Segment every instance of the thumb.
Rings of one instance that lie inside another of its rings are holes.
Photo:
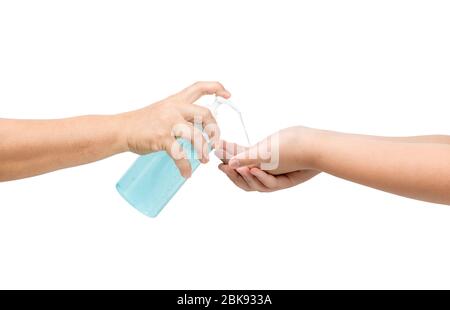
[[[174,139],[168,139],[166,143],[164,145],[164,149],[169,155],[173,159],[176,166],[179,170],[181,175],[185,178],[189,178],[191,176],[192,172],[191,166],[189,161],[188,158],[183,150],[181,145]]]

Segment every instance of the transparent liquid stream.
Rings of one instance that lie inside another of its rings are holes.
[[[246,128],[244,120],[241,112],[238,112],[240,119],[241,124],[245,134],[247,142],[248,145],[246,146],[250,146],[251,144],[248,133],[247,128]]]

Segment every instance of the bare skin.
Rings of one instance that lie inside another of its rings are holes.
[[[141,109],[116,115],[94,115],[55,120],[24,120],[0,119],[0,182],[33,176],[61,169],[97,161],[116,154],[129,151],[141,154],[145,154],[161,150],[167,151],[175,160],[177,166],[184,177],[189,177],[191,173],[191,167],[182,150],[172,147],[176,137],[183,137],[188,139],[202,142],[193,144],[198,148],[197,152],[202,162],[208,162],[208,154],[205,140],[202,136],[200,130],[193,126],[194,119],[201,119],[204,126],[217,124],[209,109],[192,104],[203,95],[214,94],[226,98],[230,97],[230,93],[218,82],[198,82],[174,95]],[[219,138],[219,131],[207,133],[213,140]],[[183,123],[185,130],[173,131],[174,126]]]
[[[239,149],[238,146],[223,142],[217,154],[223,158],[225,153],[231,154],[219,167],[236,185],[247,191],[255,191],[268,192],[295,186],[310,179],[319,173],[323,172],[367,186],[403,196],[426,201],[444,204],[450,204],[450,136],[438,135],[410,137],[382,137],[348,134],[301,127],[293,127],[279,131],[280,153],[279,167],[269,171],[264,171],[259,168],[263,160],[259,158],[250,158],[249,154],[256,146],[249,149]]]

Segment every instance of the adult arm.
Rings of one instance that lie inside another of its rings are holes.
[[[208,109],[192,104],[203,95],[214,94],[228,98],[230,95],[219,82],[198,82],[176,94],[142,109],[115,115],[94,115],[55,120],[24,120],[0,119],[0,182],[28,177],[60,169],[90,163],[126,151],[130,151],[140,154],[144,154],[160,150],[165,150],[173,157],[183,177],[189,177],[191,173],[191,167],[182,150],[173,147],[176,137],[183,137],[197,142],[195,146],[202,162],[206,162],[208,158],[206,143],[201,133],[193,124],[194,120],[200,119],[205,127],[216,123],[213,117]],[[209,132],[211,138],[218,139],[218,131]]]

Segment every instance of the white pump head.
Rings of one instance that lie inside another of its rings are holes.
[[[240,114],[241,113],[239,109],[229,100],[226,99],[222,97],[216,96],[213,105],[214,113],[220,105],[225,104],[229,106],[238,113]]]
[[[226,105],[233,109],[236,113],[238,113],[241,123],[243,129],[247,140],[248,146],[250,146],[251,145],[247,130],[243,120],[242,114],[238,107],[231,102],[231,101],[226,99],[222,97],[216,96],[214,102],[212,103],[211,110],[212,112],[216,117],[218,108],[222,105]]]

